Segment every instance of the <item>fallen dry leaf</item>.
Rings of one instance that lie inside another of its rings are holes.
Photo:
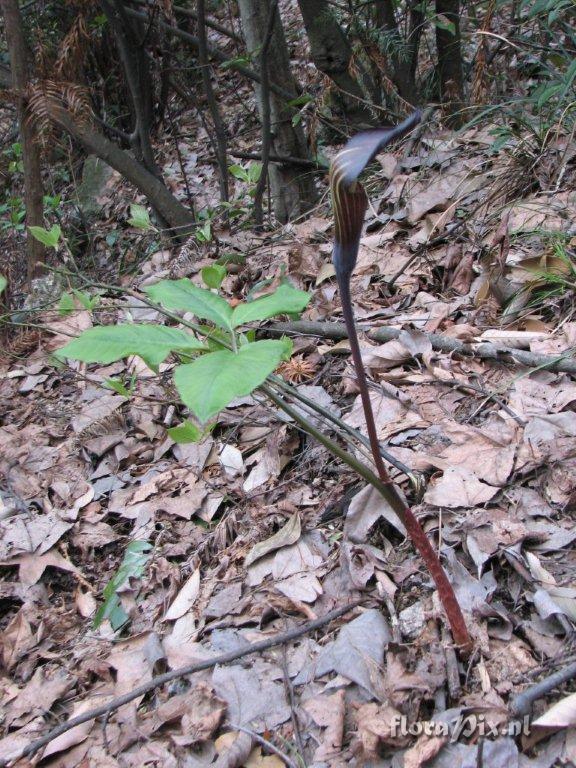
[[[245,566],[249,566],[257,560],[278,549],[293,544],[300,538],[301,530],[300,517],[294,514],[281,529],[271,537],[255,545],[250,551],[246,557],[245,562]]]
[[[196,569],[188,579],[180,590],[164,616],[164,621],[173,621],[180,618],[190,610],[196,601],[200,590],[200,570]]]

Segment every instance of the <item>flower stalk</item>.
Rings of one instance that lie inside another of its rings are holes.
[[[460,605],[436,552],[411,509],[407,506],[390,477],[382,459],[371,401],[356,328],[350,289],[350,279],[356,263],[364,218],[368,205],[367,194],[357,178],[381,148],[410,131],[420,121],[421,113],[417,111],[398,126],[390,129],[378,129],[358,134],[352,138],[333,160],[330,171],[330,181],[333,204],[335,231],[333,257],[344,319],[348,334],[352,357],[363,407],[372,457],[381,483],[380,492],[403,522],[411,540],[423,559],[433,578],[450,625],[455,644],[464,652],[470,651],[471,641]]]

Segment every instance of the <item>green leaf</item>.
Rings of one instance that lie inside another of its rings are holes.
[[[36,226],[29,226],[28,229],[34,238],[48,247],[56,248],[58,244],[61,234],[61,229],[59,225],[55,224],[49,230]]]
[[[187,278],[171,281],[165,280],[143,289],[153,300],[169,310],[181,310],[191,312],[199,318],[209,320],[220,327],[231,331],[232,310],[224,299],[208,290],[197,287]]]
[[[100,297],[98,294],[92,297],[85,292],[73,289],[73,293],[79,302],[84,308],[88,310],[92,310],[99,303]]]
[[[75,306],[73,296],[68,293],[64,293],[61,297],[59,302],[58,309],[60,315],[66,316],[70,314],[75,310]]]
[[[201,272],[202,279],[208,288],[213,289],[219,289],[226,275],[226,268],[219,264],[213,264],[202,269]]]
[[[538,109],[542,108],[544,104],[557,94],[563,87],[559,84],[555,84],[544,89],[540,95],[538,99],[537,104]]]
[[[236,178],[242,181],[247,182],[249,181],[249,175],[247,171],[240,165],[231,165],[228,170],[231,174]]]
[[[441,14],[434,18],[434,23],[437,28],[447,31],[451,34],[455,36],[456,30],[454,22],[449,20],[445,15]]]
[[[299,107],[304,106],[310,102],[314,101],[314,97],[308,93],[304,93],[293,99],[287,102],[287,106],[295,107]]]
[[[121,381],[111,378],[107,378],[104,383],[106,386],[122,396],[130,399],[131,394],[127,387]]]
[[[197,241],[201,243],[209,242],[212,238],[211,220],[207,220],[197,231],[195,236]]]
[[[4,291],[7,286],[7,280],[4,276],[0,274],[0,294]]]
[[[59,356],[89,362],[97,362],[107,364],[132,355],[138,355],[152,368],[157,367],[172,352],[194,352],[205,348],[203,344],[184,330],[169,327],[147,324],[122,324],[114,326],[99,326],[84,331],[78,338],[74,339],[59,350]]]
[[[128,220],[129,224],[134,227],[145,230],[153,229],[147,209],[143,206],[134,203],[130,205],[130,217]]]
[[[208,354],[188,364],[182,365],[176,368],[174,381],[182,400],[196,415],[203,424],[237,397],[248,395],[265,380],[281,361],[290,355],[292,345],[289,339],[260,341],[241,347],[237,353],[227,350],[222,350]]]
[[[224,70],[238,67],[247,66],[250,64],[250,57],[246,56],[239,56],[239,57],[222,62],[218,65]]]
[[[188,420],[180,425],[168,429],[167,431],[170,437],[177,443],[189,443],[198,442],[203,437],[204,433],[200,428],[191,421]]]
[[[274,293],[257,299],[251,302],[239,304],[232,312],[232,326],[236,327],[257,320],[263,320],[276,315],[301,312],[306,306],[311,298],[310,294],[294,288],[288,284],[282,284]]]
[[[94,628],[98,628],[105,619],[109,619],[114,631],[118,630],[128,619],[121,606],[117,592],[121,589],[130,578],[141,578],[149,557],[149,550],[153,547],[150,542],[139,540],[135,540],[128,545],[122,562],[117,572],[104,589],[103,594],[104,602],[97,612],[93,622]]]
[[[261,175],[262,171],[262,163],[256,162],[250,164],[248,171],[248,181],[252,183],[257,183]]]

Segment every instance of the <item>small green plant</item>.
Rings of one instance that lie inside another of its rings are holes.
[[[232,307],[217,291],[225,275],[224,266],[214,265],[203,270],[203,278],[209,288],[200,288],[186,278],[179,280],[165,280],[144,289],[148,297],[166,310],[193,314],[207,324],[195,326],[196,334],[190,333],[188,329],[149,324],[125,324],[90,328],[59,351],[59,356],[89,362],[109,363],[133,355],[140,356],[153,371],[172,353],[179,361],[174,371],[174,382],[182,400],[204,428],[210,419],[237,397],[248,395],[284,360],[289,358],[293,346],[289,339],[254,341],[249,333],[242,330],[249,324],[282,314],[298,313],[304,309],[310,298],[308,294],[285,283],[272,293]],[[193,432],[189,429],[177,433],[180,439],[188,435],[198,440],[203,431]]]
[[[9,162],[8,167],[8,171],[13,174],[23,173],[23,159],[22,146],[20,142],[15,142],[7,149],[2,153],[8,158]]]
[[[122,396],[128,398],[132,397],[134,395],[136,388],[136,374],[132,374],[128,382],[125,383],[117,379],[109,378],[105,380],[104,384],[107,388],[111,389]]]
[[[35,239],[47,246],[55,249],[58,247],[62,233],[60,226],[55,223],[49,230],[36,226],[29,226],[28,230]]]
[[[22,198],[12,196],[6,199],[4,203],[0,204],[0,216],[6,217],[0,221],[0,228],[3,230],[13,229],[15,231],[23,231],[25,227],[24,222],[26,212]]]
[[[105,619],[109,620],[113,630],[118,632],[130,619],[122,607],[118,592],[129,583],[131,579],[142,579],[152,546],[148,541],[136,540],[131,542],[126,549],[122,562],[115,575],[103,590],[103,597],[104,601],[96,613],[93,622],[94,629],[98,628]]]
[[[257,184],[262,172],[262,163],[258,162],[252,162],[246,167],[239,165],[233,165],[229,167],[229,171],[233,177],[249,185],[248,193],[252,197],[254,196]]]
[[[48,195],[44,195],[43,199],[44,207],[46,213],[54,213],[59,207],[62,201],[60,194],[52,196]]]
[[[174,370],[174,382],[182,400],[199,422],[187,420],[167,431],[176,443],[198,442],[215,426],[209,421],[234,399],[252,393],[293,350],[289,339],[255,341],[253,333],[244,326],[281,314],[301,313],[311,296],[285,283],[273,292],[249,302],[242,302],[232,307],[218,292],[226,273],[225,267],[216,263],[201,271],[207,288],[200,288],[187,279],[162,281],[145,289],[147,296],[170,315],[175,311],[193,314],[205,324],[184,328],[150,324],[121,324],[114,326],[97,326],[86,331],[59,350],[58,357],[106,364],[134,355],[140,356],[151,369],[157,371],[160,364],[170,355],[176,356],[178,363]],[[103,591],[104,602],[97,612],[94,622],[96,628],[107,618],[116,632],[129,620],[121,606],[118,591],[132,578],[139,578],[143,574],[151,545],[147,542],[135,541],[129,545],[119,570]],[[135,393],[137,378],[133,375],[128,383],[115,379],[106,379],[105,386],[128,398]],[[89,301],[93,308],[99,297],[92,297],[75,290],[63,303],[66,313],[74,307],[73,295],[85,306]]]
[[[198,220],[202,223],[195,232],[195,238],[198,243],[206,243],[212,241],[212,223],[217,214],[217,209],[208,208],[198,213]]]
[[[98,305],[100,301],[100,294],[97,293],[92,296],[85,292],[73,289],[71,293],[65,293],[61,296],[58,307],[59,313],[64,316],[70,315],[74,311],[76,310],[76,304],[74,298],[85,309],[92,312]]]
[[[309,104],[313,103],[315,101],[313,96],[307,93],[305,93],[287,102],[287,106],[298,110],[292,117],[291,121],[294,128],[301,123]]]
[[[149,214],[147,210],[144,206],[134,203],[130,204],[130,216],[127,221],[131,226],[144,231],[157,231],[151,222]]]
[[[528,267],[527,270],[532,276],[512,298],[505,310],[504,317],[516,314],[519,308],[533,310],[540,310],[545,314],[550,314],[549,300],[554,300],[555,306],[553,312],[557,311],[558,299],[573,298],[576,291],[576,258],[574,252],[568,248],[569,236],[559,233],[538,232],[549,245],[540,258],[538,267]]]

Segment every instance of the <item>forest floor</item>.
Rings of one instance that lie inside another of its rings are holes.
[[[400,470],[394,476],[441,553],[475,643],[469,660],[457,658],[431,580],[392,511],[379,496],[259,396],[241,398],[219,415],[217,428],[200,443],[176,444],[165,430],[183,420],[170,383],[171,359],[154,375],[138,358],[106,366],[56,366],[50,354],[92,323],[161,322],[159,314],[130,296],[103,295],[98,309],[42,313],[42,327],[15,334],[0,363],[0,556],[1,760],[11,759],[51,728],[181,666],[204,662],[206,668],[174,680],[50,740],[33,758],[20,758],[14,765],[105,768],[136,766],[383,766],[474,766],[538,768],[576,764],[576,696],[565,683],[538,697],[527,721],[516,716],[520,693],[574,662],[576,457],[576,385],[569,371],[576,335],[574,300],[575,148],[560,132],[536,158],[521,139],[495,153],[489,125],[461,132],[425,129],[417,142],[380,156],[367,184],[372,202],[352,284],[381,442],[420,482],[420,492]],[[262,294],[285,278],[313,295],[303,319],[320,324],[341,318],[331,259],[332,224],[326,195],[310,218],[261,234],[238,228],[232,233],[215,219],[211,241],[178,251],[165,245],[142,259],[134,255],[146,237],[131,240],[122,284],[137,289],[163,278],[187,277],[200,284],[200,269],[225,255],[230,266],[222,291],[229,300]],[[328,339],[319,326],[291,330],[297,354],[280,372],[301,391],[356,429],[366,431],[346,340]],[[191,195],[207,209],[217,201],[217,178],[206,134],[192,113],[181,113],[179,143]],[[119,606],[129,621],[116,633],[108,621],[92,626],[106,586],[116,576],[130,542],[150,542],[120,579]],[[288,642],[222,665],[215,660],[339,609],[341,616]],[[134,196],[114,174],[99,213],[102,233],[118,226]],[[92,276],[109,271],[111,243],[101,234],[94,245]],[[172,142],[159,146],[167,176],[179,184],[181,167]],[[236,102],[237,135],[249,150],[255,123]],[[467,355],[441,350],[434,335],[467,343]],[[523,351],[523,363],[511,353],[484,359],[488,343]],[[400,329],[399,338],[378,344],[369,333],[380,327]],[[136,382],[130,397],[102,386],[111,378],[127,382]],[[236,181],[235,195],[249,206],[246,186]],[[261,336],[274,332],[274,321],[259,328]]]

